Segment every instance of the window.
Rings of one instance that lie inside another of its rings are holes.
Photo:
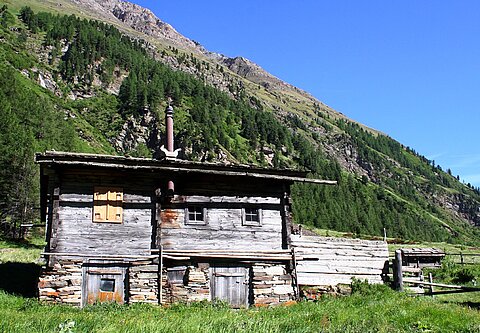
[[[247,207],[243,209],[243,221],[243,225],[252,226],[260,226],[261,224],[261,210],[258,208]]]
[[[106,279],[102,278],[100,281],[100,288],[99,286],[100,291],[105,292],[114,292],[115,290],[115,280],[113,279]]]
[[[175,267],[167,268],[167,278],[169,283],[174,284],[183,284],[187,267],[185,266],[179,266]]]
[[[99,222],[122,223],[123,207],[122,209],[123,197],[123,188],[98,187],[94,187],[94,192],[93,222]]]
[[[200,206],[190,206],[186,208],[185,213],[185,223],[188,224],[206,224],[206,220],[205,216],[206,214],[206,209]]]

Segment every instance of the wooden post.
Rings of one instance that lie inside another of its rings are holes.
[[[403,291],[403,280],[402,263],[402,259],[401,250],[396,250],[395,253],[395,258],[393,262],[394,266],[393,267],[394,273],[393,271],[394,277],[394,289],[398,291]]]
[[[464,265],[464,257],[462,252],[460,252],[460,254],[461,264]]]
[[[387,242],[387,237],[386,228],[383,228],[384,236],[384,241]]]
[[[298,282],[297,265],[295,250],[295,248],[292,248],[292,261],[294,272],[295,283],[296,291],[296,298],[298,302],[300,299],[300,287]]]
[[[429,273],[429,283],[433,284],[431,283],[433,283],[433,278],[432,273]],[[430,285],[430,293],[432,293],[433,295],[434,290],[434,286],[432,285]],[[431,296],[434,297],[434,295]]]
[[[164,246],[160,245],[160,249],[159,254],[160,258],[159,263],[160,267],[159,278],[159,304],[162,305],[163,303],[163,261],[163,247]]]

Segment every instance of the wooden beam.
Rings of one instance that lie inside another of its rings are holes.
[[[155,255],[142,256],[132,255],[100,255],[84,253],[66,253],[58,252],[60,253],[50,252],[44,252],[40,255],[46,256],[69,257],[80,257],[84,258],[105,259],[151,259],[159,257]]]
[[[446,294],[468,293],[471,292],[480,292],[480,291],[472,290],[463,290],[456,289],[452,290],[446,290],[423,293],[418,293],[413,295],[415,296],[419,295],[430,296]]]
[[[173,253],[165,249],[164,253],[164,257],[173,259],[180,258],[194,257],[213,258],[239,259],[253,259],[262,260],[285,261],[289,261],[292,259],[291,255],[265,255],[267,254],[259,255],[254,253],[248,254],[238,254],[225,252],[211,253],[192,253],[188,251],[181,253]],[[185,260],[183,259],[176,259],[179,260]]]
[[[407,283],[414,284],[431,286],[435,286],[439,287],[456,289],[465,290],[476,291],[480,291],[480,288],[464,286],[452,285],[437,283],[428,282],[424,281],[421,281],[405,278],[402,280]]]
[[[172,254],[177,253],[189,253],[187,254],[194,253],[219,253],[242,254],[247,254],[251,255],[259,253],[260,254],[289,254],[292,252],[289,250],[258,250],[253,251],[237,250],[216,250],[212,249],[198,250],[183,250],[163,249],[164,252]],[[159,252],[159,249],[152,249],[150,252],[155,253]]]

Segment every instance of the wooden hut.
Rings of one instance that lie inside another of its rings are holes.
[[[420,268],[426,267],[435,268],[441,267],[441,262],[445,257],[445,251],[435,248],[401,248],[402,260],[402,266],[410,266]]]
[[[183,161],[172,158],[157,160],[117,156],[50,152],[35,155],[41,170],[41,211],[47,227],[45,253],[46,263],[39,281],[39,299],[49,302],[66,303],[82,306],[100,301],[165,303],[181,301],[222,299],[237,307],[243,307],[253,304],[274,304],[293,299],[297,293],[292,266],[290,206],[289,189],[294,182],[307,182],[319,184],[334,184],[335,182],[307,178],[304,172]]]

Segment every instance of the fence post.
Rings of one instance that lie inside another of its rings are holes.
[[[431,271],[429,274],[429,282],[432,283],[433,283],[433,277]],[[432,293],[433,294],[434,290],[434,286],[432,285],[430,285],[430,293]],[[436,296],[432,295],[432,297],[434,297]]]
[[[464,257],[462,252],[460,252],[460,254],[461,264],[464,265]]]
[[[394,289],[398,291],[403,291],[403,282],[402,261],[402,257],[401,250],[396,250],[395,253],[395,258],[393,262],[394,266],[393,265],[394,283]]]

